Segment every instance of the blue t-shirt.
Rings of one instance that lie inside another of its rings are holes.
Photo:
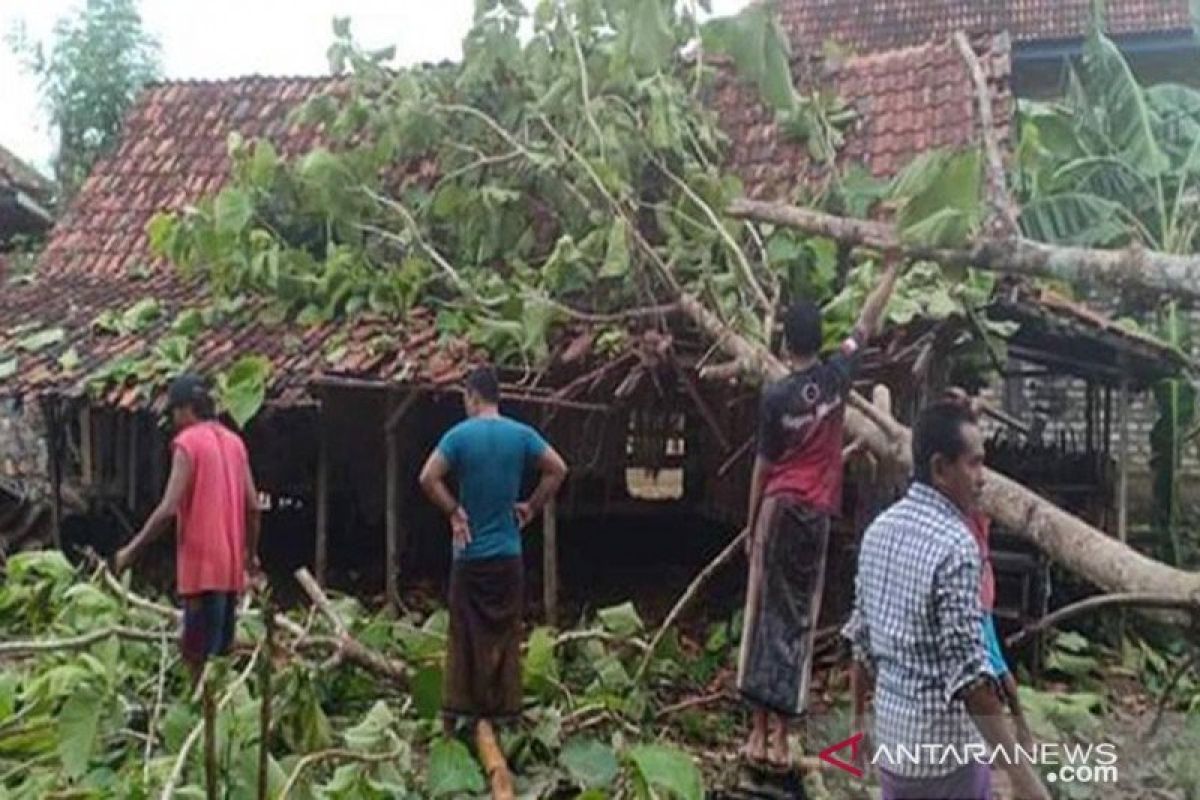
[[[549,448],[544,439],[531,427],[505,417],[471,418],[455,426],[443,436],[436,449],[446,460],[457,478],[459,500],[469,519],[472,540],[463,551],[455,553],[455,558],[470,560],[500,557],[518,556],[522,553],[520,533],[514,509],[518,500],[525,471]]]

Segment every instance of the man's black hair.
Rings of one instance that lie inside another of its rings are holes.
[[[172,381],[168,389],[168,411],[188,406],[199,419],[208,420],[215,418],[215,406],[206,380],[200,375],[193,373],[186,373],[179,376]]]
[[[474,369],[467,376],[465,382],[466,388],[486,403],[498,404],[500,397],[499,381],[495,369],[490,366],[482,366]]]
[[[820,308],[811,300],[803,299],[793,302],[787,311],[784,321],[784,328],[786,343],[789,351],[795,356],[804,357],[815,355],[819,352],[822,342],[822,316]]]
[[[912,443],[912,451],[915,479],[932,486],[932,460],[935,455],[941,455],[948,460],[953,461],[962,455],[967,446],[963,431],[964,425],[974,424],[978,421],[967,405],[958,400],[940,400],[922,410],[914,427]]]

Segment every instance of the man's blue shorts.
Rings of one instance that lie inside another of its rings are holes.
[[[983,634],[985,645],[988,653],[991,670],[997,679],[1002,679],[1011,672],[1005,660],[996,628],[993,615],[985,612],[983,620]]]

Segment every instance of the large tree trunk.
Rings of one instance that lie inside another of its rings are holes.
[[[881,249],[899,248],[910,258],[932,260],[948,266],[970,267],[1011,274],[1054,279],[1078,285],[1102,285],[1116,289],[1130,288],[1168,294],[1179,298],[1200,299],[1200,257],[1171,255],[1136,247],[1119,250],[1104,250],[1043,244],[1018,236],[1002,238],[981,237],[961,249],[939,249],[904,246],[894,226],[878,222],[841,217],[787,204],[740,199],[730,205],[728,212],[733,217],[789,227],[852,245],[860,244]]]
[[[984,512],[1007,529],[1030,540],[1056,562],[1108,592],[1147,592],[1200,600],[1200,574],[1187,572],[1148,558],[1070,514],[1007,477],[988,470],[982,503]],[[896,421],[868,417],[870,403],[854,394],[845,417],[847,438],[860,441],[875,457],[899,469],[911,470],[911,433]],[[694,297],[684,294],[680,299],[680,308],[749,372],[755,372],[773,380],[786,374],[786,367],[765,348],[731,331],[714,313]]]

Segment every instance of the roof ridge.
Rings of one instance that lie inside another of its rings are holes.
[[[317,84],[324,83],[332,83],[346,78],[346,76],[325,74],[321,75],[277,74],[249,73],[240,75],[217,78],[170,78],[151,81],[144,84],[145,88],[165,88],[178,86],[195,87],[217,87],[238,84],[272,84],[296,82]]]

